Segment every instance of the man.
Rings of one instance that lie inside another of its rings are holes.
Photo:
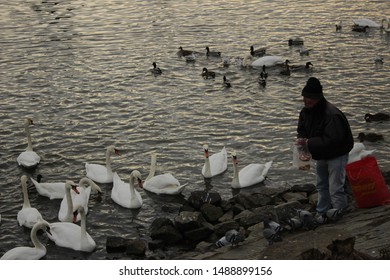
[[[317,208],[317,220],[320,224],[326,222],[328,210],[338,209],[341,216],[343,210],[348,206],[348,199],[344,189],[345,179],[345,167],[348,161],[348,156],[354,144],[352,133],[347,119],[343,113],[335,106],[325,99],[320,81],[314,77],[310,77],[302,91],[304,107],[300,112],[297,129],[298,134],[296,143],[299,145],[306,145],[313,159],[317,161],[316,170],[318,197]]]

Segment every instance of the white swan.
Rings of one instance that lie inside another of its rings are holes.
[[[33,151],[32,144],[31,136],[29,128],[30,125],[34,125],[33,120],[29,118],[28,117],[25,121],[25,132],[27,136],[28,145],[25,151],[23,152],[17,157],[17,161],[19,165],[28,168],[32,168],[39,164],[40,160],[40,156],[35,152]]]
[[[39,211],[35,208],[31,207],[28,195],[27,188],[27,181],[28,179],[26,175],[22,175],[21,177],[21,181],[23,196],[23,200],[24,200],[22,208],[18,213],[17,215],[17,219],[19,224],[19,226],[24,226],[28,228],[32,228],[36,223],[44,220],[41,215]]]
[[[158,194],[168,194],[173,195],[180,194],[186,186],[184,185],[180,185],[180,183],[171,173],[167,173],[156,175],[155,174],[157,162],[157,154],[152,154],[151,158],[151,162],[149,174],[145,180],[143,184],[143,188],[148,191]]]
[[[222,148],[221,151],[214,154],[210,156],[209,155],[208,145],[206,143],[203,147],[204,150],[205,162],[202,169],[202,175],[206,178],[210,178],[214,176],[218,175],[224,172],[227,168],[227,152],[225,147]]]
[[[375,150],[366,150],[366,148],[364,144],[359,142],[355,143],[351,151],[349,152],[349,156],[348,163],[351,163],[360,160],[365,157],[372,154]]]
[[[66,212],[64,212],[63,208],[60,208],[60,209],[58,213],[58,219],[62,222],[72,222],[74,218],[73,215],[74,211],[76,211],[75,206],[74,208],[71,194],[71,190],[75,191],[77,193],[79,192],[77,188],[77,186],[73,181],[69,180],[68,179],[65,183],[65,197],[67,205],[66,210]]]
[[[99,164],[87,163],[85,165],[87,177],[88,177],[96,182],[101,183],[112,183],[113,181],[113,173],[111,167],[111,155],[116,154],[116,155],[120,155],[118,149],[111,145],[111,146],[107,147],[106,152],[106,165],[104,166]]]
[[[140,172],[137,170],[131,171],[129,183],[124,183],[115,171],[113,178],[113,188],[111,192],[111,196],[112,200],[123,207],[132,209],[136,209],[141,207],[143,203],[142,197],[138,191],[134,187],[134,180],[136,179],[138,181],[138,185],[141,189],[143,187]]]
[[[65,194],[65,183],[63,182],[37,182],[40,180],[35,180],[34,178],[30,177],[31,180],[37,191],[41,196],[45,196],[51,199],[51,200],[56,199],[60,199],[64,198]]]
[[[243,188],[251,186],[259,183],[265,180],[265,177],[269,170],[272,164],[272,161],[267,162],[264,164],[255,164],[255,163],[247,165],[238,172],[238,163],[237,156],[235,152],[233,152],[232,155],[234,170],[234,176],[231,184],[233,188]]]
[[[81,217],[81,226],[70,222],[58,222],[50,224],[50,233],[48,233],[49,239],[53,241],[57,246],[69,248],[78,251],[91,252],[96,248],[96,243],[91,236],[87,233],[86,228],[86,214],[84,209],[81,205],[77,210],[78,213]]]
[[[70,192],[72,205],[71,210],[78,209],[81,205],[84,209],[86,215],[88,212],[88,204],[91,190],[97,191],[95,192],[101,193],[102,191],[100,187],[94,183],[91,179],[85,177],[80,180],[79,185],[77,188],[78,193],[74,192]],[[68,197],[64,196],[61,202],[60,207],[59,214],[59,218],[61,221],[64,220],[67,215],[68,211]],[[81,214],[77,214],[76,220],[72,220],[77,222],[81,220]]]
[[[10,250],[5,253],[1,258],[1,260],[38,260],[45,256],[47,251],[45,246],[40,242],[37,236],[37,232],[42,229],[43,230],[47,230],[45,229],[49,228],[49,225],[46,221],[42,221],[35,224],[31,231],[31,240],[34,246],[35,247],[17,247]]]
[[[381,26],[381,25],[374,21],[366,18],[362,18],[364,19],[352,19],[353,23],[358,26],[363,26],[361,27],[367,26],[371,28],[380,28]]]
[[[285,61],[287,60],[280,56],[264,56],[257,59],[251,63],[251,66],[256,67],[263,67],[264,64],[267,68],[268,67],[279,65],[285,63]]]

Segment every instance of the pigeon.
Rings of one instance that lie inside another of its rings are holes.
[[[269,245],[271,245],[275,242],[281,242],[282,240],[282,238],[279,233],[278,233],[273,229],[271,227],[268,221],[266,220],[263,221],[264,226],[263,233],[264,238],[267,240]]]
[[[225,236],[224,236],[220,238],[215,244],[217,248],[220,248],[227,245],[231,244],[231,243],[227,241]]]
[[[227,241],[233,245],[233,246],[238,244],[240,242],[244,241],[245,237],[245,229],[242,227],[240,227],[239,231],[238,231],[234,229],[230,230],[225,233],[225,237]]]
[[[240,242],[244,241],[245,237],[245,230],[243,227],[239,227],[241,228],[237,231],[236,229],[232,229],[226,232],[224,236],[219,239],[215,244],[218,248],[231,244],[233,246],[237,245]]]
[[[302,223],[298,217],[293,217],[284,221],[286,225],[283,227],[290,232],[292,232],[302,227]]]
[[[302,224],[302,228],[306,230],[314,230],[318,225],[318,224],[313,215],[309,211],[305,210],[297,210],[298,214],[298,216]]]
[[[342,214],[341,210],[333,208],[331,209],[329,209],[326,213],[326,217],[331,221],[337,221],[342,218],[343,214]]]
[[[268,218],[266,218],[265,221],[269,224],[270,228],[274,230],[276,233],[280,233],[283,229],[283,227],[278,223]]]

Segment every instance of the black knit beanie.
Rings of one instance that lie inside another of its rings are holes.
[[[320,99],[324,97],[323,95],[322,86],[320,82],[317,78],[313,77],[312,77],[308,79],[308,80],[305,87],[303,88],[302,92],[302,96],[313,99]]]

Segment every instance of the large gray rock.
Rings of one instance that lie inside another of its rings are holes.
[[[184,211],[177,214],[179,215],[174,218],[175,226],[182,232],[183,232],[199,228],[201,228],[206,220],[200,212],[196,212]]]
[[[215,206],[211,204],[206,203],[201,206],[200,210],[204,218],[209,222],[213,223],[217,222],[219,218],[223,216],[224,213],[223,212],[221,207]]]
[[[150,235],[152,239],[156,239],[161,240],[168,244],[175,244],[180,241],[183,240],[183,237],[179,230],[175,227],[173,222],[170,220],[166,218],[158,218],[152,222],[150,230]]]
[[[221,197],[219,193],[215,192],[210,192],[206,190],[202,191],[195,191],[191,193],[187,201],[193,207],[197,210],[199,210],[202,205],[206,203],[211,204],[218,206],[219,205],[221,201]]]

